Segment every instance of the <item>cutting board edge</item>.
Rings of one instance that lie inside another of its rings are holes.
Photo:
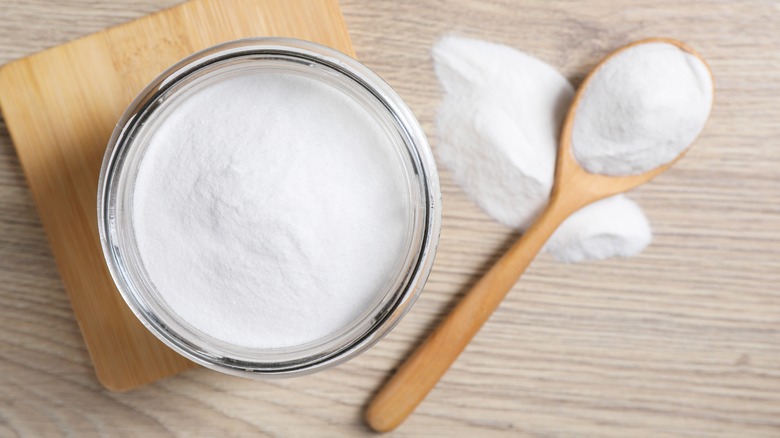
[[[169,13],[175,9],[184,8],[189,4],[195,2],[201,3],[207,0],[185,0],[180,3],[142,16],[137,18],[110,26],[55,45],[44,48],[38,51],[20,58],[14,59],[0,65],[0,76],[2,76],[4,70],[13,64],[32,59],[52,51],[61,49],[71,45],[76,44],[82,41],[115,29],[134,25],[142,21],[151,20],[156,16]]]

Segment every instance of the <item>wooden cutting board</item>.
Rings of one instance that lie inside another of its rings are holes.
[[[280,36],[300,38],[323,44],[355,56],[337,0],[193,0],[172,8],[77,40],[10,63],[0,68],[0,105],[74,311],[100,382],[108,389],[119,391],[128,390],[189,368],[194,365],[158,341],[133,315],[116,289],[104,262],[97,231],[96,194],[99,171],[104,151],[112,130],[125,108],[143,87],[171,64],[194,52],[218,43],[251,36]]]

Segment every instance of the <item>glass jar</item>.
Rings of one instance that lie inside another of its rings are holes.
[[[365,66],[340,52],[310,42],[281,38],[253,38],[225,43],[199,52],[174,65],[149,84],[131,104],[120,119],[110,139],[101,169],[98,191],[98,222],[100,239],[106,262],[119,292],[142,324],[163,342],[184,356],[208,368],[234,375],[256,377],[300,375],[325,369],[354,357],[374,344],[389,332],[410,308],[420,293],[431,269],[439,237],[441,217],[441,197],[437,173],[431,151],[424,134],[412,113],[390,86]],[[409,190],[410,224],[404,259],[398,262],[394,279],[363,314],[342,330],[307,344],[281,348],[249,348],[225,342],[200,331],[181,318],[162,298],[144,269],[134,236],[132,217],[134,183],[150,134],[155,130],[157,116],[175,111],[180,96],[218,80],[225,72],[243,68],[266,69],[304,76],[338,87],[373,115],[398,149]]]

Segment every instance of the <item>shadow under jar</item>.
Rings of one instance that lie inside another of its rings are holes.
[[[257,38],[230,42],[199,52],[177,63],[147,86],[123,114],[111,138],[102,165],[98,193],[98,218],[100,238],[107,265],[122,296],[140,321],[158,338],[185,357],[217,371],[243,376],[290,376],[314,372],[344,362],[370,347],[390,331],[416,300],[430,272],[440,232],[440,188],[432,154],[418,122],[397,94],[371,70],[342,53],[307,41],[277,38]]]

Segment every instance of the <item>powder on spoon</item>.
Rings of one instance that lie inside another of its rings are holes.
[[[615,176],[640,174],[672,161],[692,143],[702,130],[710,112],[713,97],[711,76],[705,64],[697,57],[671,44],[658,42],[637,45],[615,55],[596,71],[579,103],[572,133],[572,151],[579,164],[589,172]]]
[[[359,103],[342,91],[324,82],[299,75],[249,70],[192,92],[158,123],[139,166],[133,201],[133,226],[141,262],[160,297],[183,321],[205,334],[228,343],[249,348],[274,348],[295,346],[321,339],[342,329],[366,312],[391,282],[405,253],[410,224],[409,192],[400,156],[383,128]]]
[[[465,192],[488,214],[505,225],[522,230],[526,229],[547,204],[553,180],[560,127],[574,93],[570,83],[552,67],[528,55],[506,46],[461,37],[445,37],[436,44],[432,51],[435,69],[444,90],[444,97],[437,116],[438,143],[436,149],[440,159],[450,170]],[[557,229],[545,248],[558,260],[571,262],[637,254],[651,242],[651,227],[638,205],[626,197],[621,195],[597,202],[573,214]]]

